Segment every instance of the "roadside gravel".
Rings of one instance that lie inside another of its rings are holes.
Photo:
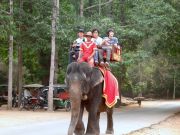
[[[130,133],[125,135],[180,135],[180,112],[178,113],[174,114],[176,115],[171,116],[164,120],[159,123],[152,125],[149,127],[145,128],[135,131],[134,131]]]

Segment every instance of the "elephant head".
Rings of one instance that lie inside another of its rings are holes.
[[[97,85],[103,82],[103,76],[100,71],[99,69],[91,67],[86,63],[80,63],[74,62],[70,64],[69,64],[67,68],[66,77],[66,84],[68,88],[70,94],[71,104],[71,120],[68,132],[68,135],[73,135],[73,133],[75,130],[76,125],[78,121],[80,112],[81,105],[81,101],[83,100],[87,100],[88,97],[87,96],[90,90]]]
[[[67,68],[66,77],[66,84],[69,90],[69,91],[80,92],[81,98],[83,98],[83,96],[88,94],[89,90],[91,89],[103,81],[103,76],[99,70],[100,69],[91,67],[86,63],[85,62],[81,63],[74,62],[70,64],[69,64]]]

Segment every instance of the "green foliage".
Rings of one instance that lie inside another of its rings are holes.
[[[77,30],[80,28],[84,28],[86,32],[98,27],[100,31],[100,36],[102,37],[106,36],[106,31],[110,28],[115,29],[115,35],[119,40],[123,50],[123,63],[111,63],[112,71],[118,79],[121,89],[123,95],[136,96],[139,92],[143,92],[144,97],[152,92],[156,94],[156,96],[161,95],[166,96],[167,90],[169,91],[169,96],[172,96],[173,88],[180,89],[180,70],[179,66],[180,52],[180,34],[180,5],[178,0],[126,0],[114,0],[110,3],[99,6],[84,10],[84,17],[79,17],[80,5],[80,1],[69,0],[67,1],[60,1],[59,15],[57,24],[56,43],[58,51],[59,62],[58,67],[58,82],[63,84],[66,69],[68,62],[68,52],[69,46],[77,37]],[[7,0],[3,0],[0,4],[0,60],[3,61],[7,66],[8,56],[8,38],[10,33],[13,33],[14,37],[14,43],[15,59],[17,59],[17,46],[22,46],[23,50],[24,83],[41,82],[45,79],[47,80],[49,76],[51,41],[51,28],[52,6],[51,1],[47,0],[38,0],[24,1],[23,6],[23,11],[20,7],[19,2],[14,1],[14,13],[12,19],[8,14],[9,6]],[[84,0],[84,9],[100,2],[96,0],[90,1],[88,0]],[[101,0],[101,4],[107,2],[106,0]],[[13,25],[9,25],[11,20],[13,20]],[[174,87],[174,76],[176,83]],[[176,93],[180,96],[180,91]]]

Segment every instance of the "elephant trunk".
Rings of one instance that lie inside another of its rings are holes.
[[[80,88],[74,87],[73,86],[68,90],[70,91],[71,107],[71,119],[68,131],[68,135],[73,135],[73,134],[75,130],[75,128],[77,124],[79,117],[80,112],[81,100],[81,94],[82,96]]]

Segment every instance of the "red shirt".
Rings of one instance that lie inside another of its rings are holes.
[[[92,41],[88,42],[83,42],[80,46],[80,50],[82,51],[83,57],[86,57],[87,58],[92,55],[92,54],[96,48],[96,44]]]

